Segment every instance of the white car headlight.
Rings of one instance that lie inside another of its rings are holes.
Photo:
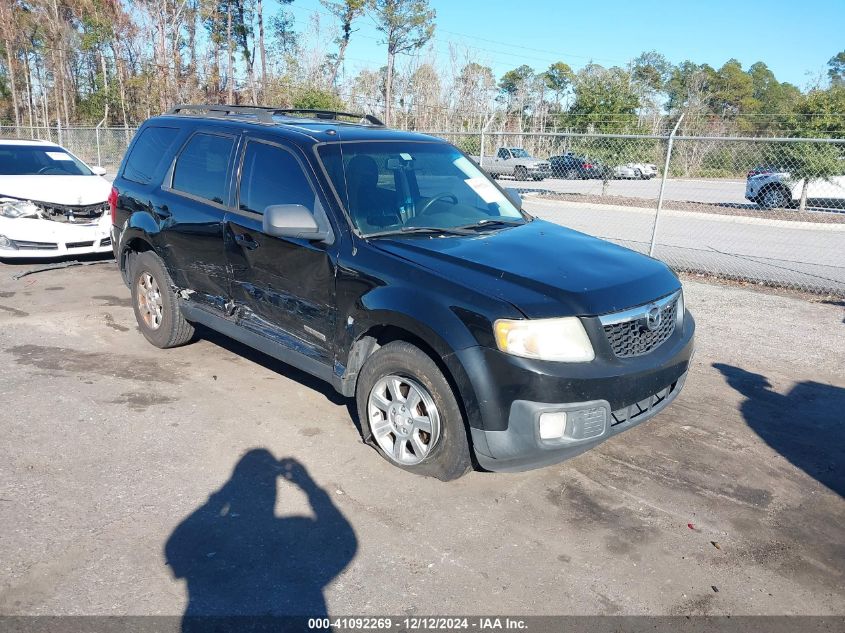
[[[0,202],[0,214],[4,217],[13,218],[37,216],[39,212],[39,208],[31,202],[22,200],[5,200]]]
[[[541,360],[565,362],[590,362],[596,357],[588,336],[579,318],[575,317],[565,317],[552,319],[522,320],[498,319],[494,324],[494,332],[497,345],[500,350],[513,355]]]

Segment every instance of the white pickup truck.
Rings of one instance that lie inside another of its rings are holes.
[[[501,176],[511,176],[518,180],[541,180],[552,175],[549,162],[532,157],[525,149],[513,147],[501,147],[497,151],[495,156],[471,157],[478,162],[486,172],[494,178]]]

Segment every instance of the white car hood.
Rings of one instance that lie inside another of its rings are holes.
[[[110,194],[111,186],[109,182],[100,176],[48,175],[0,175],[0,197],[9,197],[52,204],[71,205],[87,205],[105,202]]]

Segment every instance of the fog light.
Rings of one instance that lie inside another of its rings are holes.
[[[14,249],[15,247],[14,243],[8,238],[6,236],[0,235],[0,249]]]
[[[540,414],[539,421],[539,431],[541,439],[558,439],[562,437],[565,431],[567,416],[566,412],[547,412]]]

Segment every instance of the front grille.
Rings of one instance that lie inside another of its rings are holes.
[[[75,248],[91,247],[95,243],[92,241],[83,241],[81,242],[70,242],[66,243],[66,248],[70,249]]]
[[[634,420],[644,415],[665,401],[674,392],[677,387],[678,383],[676,382],[669,386],[641,401],[611,412],[612,417],[611,426]]]
[[[677,321],[678,293],[668,299],[625,313],[623,318],[615,318],[611,315],[602,318],[603,328],[614,355],[620,358],[628,358],[644,355],[654,350],[666,341],[673,334]],[[661,321],[651,330],[648,325],[648,311],[656,307],[659,311]]]
[[[540,163],[536,165],[536,169],[541,170],[549,170],[550,168],[550,164],[548,163]]]
[[[14,240],[15,245],[21,249],[54,250],[58,248],[58,244],[54,243],[39,242],[19,240]]]

